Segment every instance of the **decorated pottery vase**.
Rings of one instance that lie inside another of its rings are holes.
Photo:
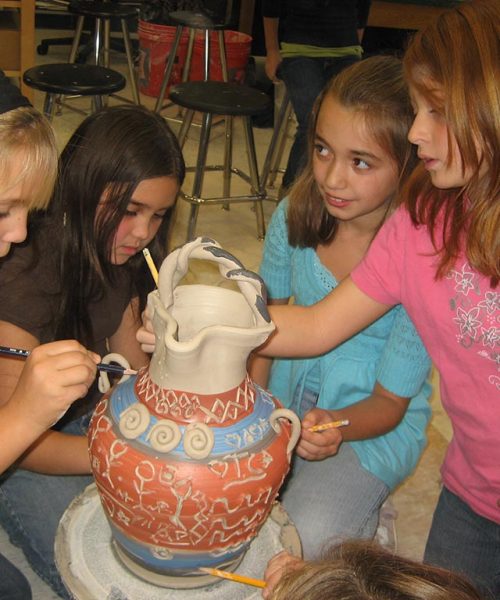
[[[235,568],[266,519],[289,468],[291,452],[300,435],[300,422],[295,413],[283,408],[276,399],[249,379],[245,368],[249,352],[265,341],[274,328],[267,311],[263,282],[211,239],[200,237],[171,253],[161,266],[158,289],[148,296],[148,310],[155,334],[156,346],[149,366],[105,394],[95,410],[88,434],[92,468],[103,507],[109,521],[117,554],[130,569],[144,579],[171,587],[193,587],[207,584],[207,576],[200,575],[199,567]],[[234,289],[205,285],[178,285],[188,268],[189,258],[215,261],[224,279],[235,282]]]

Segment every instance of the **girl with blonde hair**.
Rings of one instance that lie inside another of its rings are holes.
[[[305,562],[284,552],[277,555],[269,562],[265,575],[267,585],[263,593],[264,600],[465,600],[483,600],[477,591],[466,579],[452,572],[413,561],[394,554],[377,545],[363,541],[348,541],[334,547],[320,560],[312,562]]]
[[[5,257],[9,253],[11,244],[23,242],[27,233],[27,216],[29,211],[45,208],[50,198],[57,172],[57,150],[52,130],[48,122],[8,80],[0,70],[0,257]],[[31,354],[22,367],[17,385],[13,388],[0,407],[0,473],[47,430],[75,400],[85,395],[94,378],[99,357],[89,352],[73,339],[38,346]],[[29,584],[22,574],[0,554],[0,597],[12,600],[28,600],[32,597]]]

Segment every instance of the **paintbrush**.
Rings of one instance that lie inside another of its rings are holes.
[[[100,363],[97,366],[97,370],[121,376],[126,375],[134,375],[138,372],[132,369],[128,369],[120,365]],[[10,356],[17,357],[22,359],[26,359],[29,355],[30,351],[22,349],[0,346],[0,355]]]

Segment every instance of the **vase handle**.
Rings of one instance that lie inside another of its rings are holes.
[[[198,237],[170,253],[160,268],[159,293],[163,304],[168,307],[174,303],[174,291],[176,287],[187,272],[190,258],[205,260],[217,263],[220,273],[224,278],[235,282],[252,309],[255,316],[257,326],[269,326],[271,321],[267,306],[267,294],[264,283],[258,274],[246,269],[237,258],[225,250],[213,239],[206,237]]]
[[[278,419],[284,418],[291,422],[292,429],[289,441],[287,447],[287,454],[290,455],[298,441],[301,433],[301,422],[298,416],[291,410],[283,408],[274,409],[269,418],[270,424],[274,431],[279,434],[281,431],[281,426]]]
[[[131,369],[130,364],[125,357],[118,353],[109,353],[102,358],[101,363],[108,364],[112,362],[117,363],[126,369]],[[100,371],[98,379],[98,388],[101,393],[106,393],[111,387],[108,374],[106,371]],[[121,383],[129,379],[130,375],[122,375],[118,383]]]

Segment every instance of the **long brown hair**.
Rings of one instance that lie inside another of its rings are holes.
[[[493,287],[497,285],[500,277],[500,4],[497,0],[473,0],[444,13],[425,29],[414,36],[404,56],[405,76],[410,84],[444,115],[448,126],[449,140],[456,138],[463,167],[473,174],[463,187],[449,190],[439,190],[433,186],[429,175],[422,167],[418,167],[403,190],[403,197],[415,225],[425,224],[428,228],[439,259],[436,277],[440,278],[446,275],[462,249],[472,267],[490,279]]]
[[[145,180],[165,176],[176,178],[181,187],[185,173],[184,160],[175,135],[161,116],[137,105],[123,105],[105,108],[86,118],[74,132],[61,154],[59,165],[59,173],[49,210],[34,226],[33,238],[37,249],[44,237],[38,238],[38,231],[49,228],[53,233],[54,253],[59,263],[61,286],[60,308],[55,326],[55,339],[75,338],[89,346],[93,343],[94,336],[88,304],[101,296],[105,287],[114,285],[117,272],[111,262],[111,248],[116,231],[127,210],[131,198],[139,183]],[[131,273],[131,297],[137,296],[139,311],[144,308],[148,292],[153,288],[153,282],[142,255],[138,254],[129,259],[124,268]],[[167,244],[173,207],[166,212],[155,238],[148,244],[155,263],[160,265],[167,252]],[[98,220],[96,215],[100,200],[105,192],[110,193]]]
[[[315,248],[319,243],[325,243],[333,239],[337,228],[336,219],[327,212],[315,181],[313,171],[314,139],[318,116],[323,100],[327,97],[332,97],[344,107],[361,115],[369,131],[374,137],[378,144],[395,162],[401,181],[405,181],[416,164],[416,153],[406,138],[413,119],[413,114],[400,60],[392,56],[375,56],[361,61],[350,66],[337,75],[326,87],[315,103],[309,134],[308,161],[306,166],[295,182],[289,194],[288,227],[289,243],[294,246]]]
[[[439,568],[426,565],[398,556],[370,542],[354,539],[333,548],[325,559],[319,561],[307,562],[300,568],[286,572],[273,590],[270,600],[455,600],[479,600],[483,598],[470,583],[459,575]]]

